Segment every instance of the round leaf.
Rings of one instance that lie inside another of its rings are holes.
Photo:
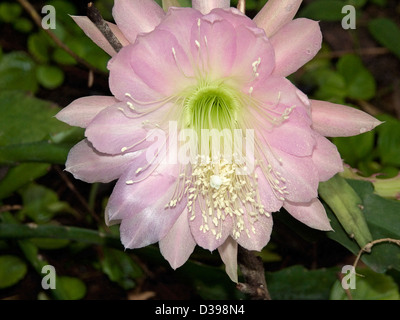
[[[61,85],[63,83],[64,79],[64,75],[63,71],[59,68],[54,66],[44,65],[37,67],[37,71],[36,74],[38,82],[44,87],[48,89],[54,89]]]
[[[57,297],[62,300],[77,300],[81,299],[85,296],[86,292],[86,286],[84,282],[78,278],[65,276],[61,276],[56,278],[56,283]]]
[[[9,255],[0,256],[0,289],[12,286],[22,279],[25,275],[27,271],[27,267],[24,261],[19,258],[15,256]]]

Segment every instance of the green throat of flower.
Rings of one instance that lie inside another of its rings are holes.
[[[188,91],[184,100],[183,127],[194,129],[199,136],[200,136],[202,129],[210,130],[215,129],[221,131],[227,129],[231,131],[238,128],[238,118],[242,109],[240,92],[222,83],[213,84],[205,83],[201,83],[197,87],[189,90]]]

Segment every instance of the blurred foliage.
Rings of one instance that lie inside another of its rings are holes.
[[[62,106],[55,101],[43,100],[47,93],[65,94],[64,87],[73,72],[83,67],[53,42],[46,32],[35,25],[19,4],[14,1],[1,1],[0,6],[0,28],[10,30],[22,40],[23,48],[0,50],[0,290],[0,298],[18,294],[14,289],[27,284],[29,273],[36,273],[36,279],[44,277],[43,266],[55,265],[57,288],[49,290],[35,289],[36,299],[90,299],[91,283],[99,280],[109,287],[117,288],[118,296],[125,298],[140,291],[144,282],[155,282],[158,274],[171,276],[169,264],[162,257],[156,245],[132,251],[124,251],[120,245],[118,227],[105,228],[102,215],[109,192],[100,192],[104,186],[82,184],[71,180],[54,168],[64,165],[69,149],[83,138],[83,129],[69,127],[53,118]],[[335,231],[323,232],[312,230],[291,217],[284,210],[274,216],[297,237],[312,245],[320,241],[331,242],[347,249],[349,253],[338,262],[321,268],[317,262],[306,265],[286,265],[287,254],[291,244],[274,231],[272,241],[260,254],[267,270],[272,265],[276,271],[265,273],[272,299],[333,300],[352,299],[399,299],[400,259],[400,248],[392,243],[384,243],[372,248],[372,253],[364,253],[361,259],[366,267],[356,269],[363,277],[356,276],[356,289],[345,292],[337,279],[348,256],[354,259],[364,244],[372,239],[391,238],[400,239],[400,204],[398,200],[400,189],[399,173],[400,163],[400,124],[395,115],[382,112],[377,117],[384,123],[373,131],[352,137],[333,139],[345,162],[354,169],[323,185],[319,191]],[[352,106],[358,108],[381,100],[382,92],[391,92],[395,87],[383,88],[357,51],[335,57],[328,45],[324,44],[320,54],[290,78],[311,97]],[[304,2],[298,16],[339,24],[344,15],[341,11],[344,5],[353,5],[357,10],[357,19],[367,19],[361,27],[378,46],[385,47],[396,59],[400,59],[400,29],[392,15],[364,18],[368,7],[386,12],[390,0],[317,0]],[[180,288],[190,288],[190,294],[202,299],[245,299],[226,275],[219,256],[197,248],[189,261],[173,273],[173,286],[180,282]],[[52,0],[45,3],[56,8],[56,29],[50,30],[80,57],[105,73],[109,56],[88,39],[68,15],[83,14],[79,10],[78,1]],[[99,0],[94,3],[105,19],[112,21],[113,0]],[[265,4],[266,0],[247,0],[246,11],[253,17]],[[357,30],[351,30],[354,36],[354,48],[358,46]],[[189,5],[189,0],[178,0],[181,5]]]

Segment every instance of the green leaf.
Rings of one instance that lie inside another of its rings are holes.
[[[68,153],[73,145],[69,143],[64,143],[56,144],[49,141],[40,141],[40,142],[17,144],[15,145],[8,145],[0,148],[0,165],[13,165],[20,162],[45,162],[55,164],[64,164],[67,158]]]
[[[52,58],[54,61],[62,65],[75,65],[77,61],[66,52],[62,49],[60,48],[56,48],[53,53]]]
[[[314,20],[331,21],[340,21],[344,16],[341,11],[345,4],[343,1],[331,0],[317,0],[309,3],[299,12],[299,16],[309,18]]]
[[[0,20],[1,20],[7,23],[11,23],[21,15],[22,11],[22,7],[17,3],[4,2],[0,4]]]
[[[15,29],[20,32],[24,33],[28,33],[32,31],[33,27],[33,23],[28,19],[23,17],[20,17],[15,20],[13,24],[14,29]]]
[[[35,63],[26,53],[17,51],[3,55],[0,64],[0,91],[9,90],[23,90],[30,91],[34,93],[38,90],[38,85],[35,74]]]
[[[86,286],[84,282],[78,278],[66,276],[57,276],[56,279],[57,299],[64,300],[78,300],[83,298],[86,294]]]
[[[23,209],[18,213],[21,215],[26,215],[30,218],[37,223],[42,223],[50,221],[57,213],[64,212],[73,212],[72,208],[71,208],[67,202],[63,202],[58,199],[58,194],[52,190],[44,186],[33,183],[31,183],[20,191],[22,197],[23,205]]]
[[[379,157],[383,165],[400,167],[400,121],[393,117],[389,115],[379,115],[378,119],[385,122],[379,126],[375,130],[378,132],[377,149],[379,153]]]
[[[369,182],[357,180],[346,180],[356,192],[362,200],[362,210],[370,231],[374,240],[385,238],[389,238],[400,239],[400,206],[399,201],[385,199],[373,193],[374,192],[373,185]],[[392,243],[382,243],[371,248],[371,253],[364,253],[361,257],[362,261],[372,269],[377,272],[381,273],[385,272],[390,268],[400,270],[400,247]],[[328,232],[328,237],[340,243],[354,254],[356,255],[359,253],[360,247],[348,236],[336,217],[331,211],[330,208],[326,207],[328,215],[331,221],[331,225],[335,232]]]
[[[10,255],[2,255],[0,258],[0,289],[12,286],[21,280],[25,275],[27,271],[27,267],[26,263],[16,256]]]
[[[48,138],[55,134],[68,129],[69,126],[57,120],[54,116],[60,109],[50,102],[35,98],[28,95],[23,92],[15,91],[4,91],[0,93],[0,146],[37,142]]]
[[[40,249],[51,250],[63,248],[67,246],[71,242],[67,239],[60,239],[42,238],[32,238],[30,241],[36,246]]]
[[[400,39],[400,29],[395,22],[390,19],[386,18],[377,18],[370,21],[368,25],[369,30],[372,35],[379,43],[387,48],[392,52],[400,59],[400,42],[397,40]]]
[[[54,89],[58,87],[63,83],[64,79],[64,73],[59,67],[47,65],[42,65],[37,68],[36,72],[36,76],[38,81],[41,85],[47,89]]]
[[[39,62],[42,63],[47,63],[49,60],[49,47],[50,45],[46,35],[43,33],[40,32],[29,35],[27,43],[29,53]]]
[[[132,259],[128,254],[119,250],[114,249],[105,247],[103,251],[104,255],[100,262],[102,270],[109,277],[111,281],[118,283],[123,289],[127,290],[132,289],[135,285],[135,279],[141,276],[142,272],[140,268]]]
[[[370,131],[356,136],[346,137],[336,137],[331,140],[337,147],[341,156],[346,164],[348,164],[354,168],[358,168],[361,161],[369,160],[375,145],[375,131]]]
[[[339,73],[334,71],[327,68],[321,68],[313,71],[313,76],[316,82],[319,87],[315,93],[315,97],[318,99],[327,100],[332,102],[341,103],[347,94],[346,84],[344,78]]]
[[[374,272],[368,269],[357,269],[357,273],[362,275],[364,277],[358,276],[356,277],[355,282],[356,288],[354,289],[349,288],[349,291],[353,300],[400,300],[399,288],[393,278],[387,275]],[[349,298],[339,281],[337,281],[332,288],[330,299],[333,300],[348,300]]]
[[[375,96],[376,86],[375,80],[372,74],[364,66],[360,58],[356,55],[348,54],[340,58],[337,64],[338,72],[342,75],[346,82],[347,94],[348,97],[354,99],[361,99],[368,100]]]
[[[38,178],[43,176],[48,173],[50,165],[46,163],[23,163],[16,167],[9,169],[5,177],[0,180],[0,199],[2,199],[12,195],[12,193],[20,188],[26,184],[35,180]]]
[[[346,181],[346,180],[338,175],[336,175],[329,180],[324,182],[321,182],[319,186],[319,193],[323,200],[327,203],[334,213],[349,236],[355,239],[358,244],[361,248],[369,242],[372,241],[372,236],[360,207],[362,203],[361,199],[351,186]]]
[[[308,270],[302,266],[295,265],[279,271],[271,273],[265,273],[269,291],[273,300],[325,300],[329,299],[330,289],[337,278],[338,268],[334,267],[334,268],[314,270]]]

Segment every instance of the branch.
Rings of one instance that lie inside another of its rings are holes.
[[[242,273],[244,277],[245,283],[238,283],[237,288],[244,293],[249,294],[252,300],[271,300],[267,287],[262,259],[250,251],[239,246],[238,247],[238,262]]]
[[[89,19],[93,22],[98,29],[103,35],[113,48],[118,53],[123,46],[118,39],[114,34],[107,23],[102,17],[101,14],[98,9],[94,6],[92,2],[91,1],[88,5],[87,11],[87,15]]]
[[[354,270],[355,269],[360,259],[362,254],[365,252],[370,253],[371,251],[371,249],[374,245],[385,242],[397,244],[399,247],[400,245],[400,239],[384,238],[383,239],[379,239],[372,241],[368,243],[363,247],[360,250],[353,265]]]
[[[29,1],[25,0],[17,0],[21,5],[28,13],[37,26],[45,31],[48,35],[54,42],[55,44],[66,52],[79,63],[89,69],[94,71],[99,74],[104,74],[104,72],[95,67],[85,60],[83,59],[74,52],[57,37],[50,29],[46,29],[42,28],[42,19],[40,15],[36,12],[35,8],[31,5]]]

